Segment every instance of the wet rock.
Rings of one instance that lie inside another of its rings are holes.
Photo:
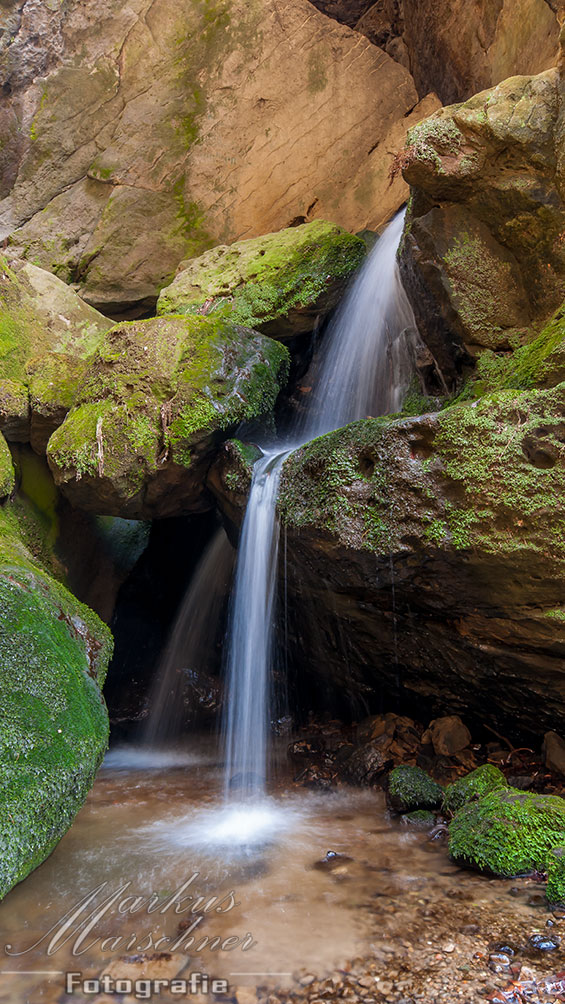
[[[535,933],[528,939],[533,948],[541,952],[553,951],[559,949],[562,940],[556,935],[549,936]]]
[[[325,857],[316,862],[313,866],[315,870],[328,871],[332,872],[339,869],[344,865],[350,863],[353,859],[345,854],[330,850],[326,853]]]
[[[544,737],[543,750],[544,762],[548,769],[557,773],[565,777],[565,740],[558,734],[550,731],[546,733]]]
[[[371,786],[378,783],[385,773],[392,765],[392,758],[386,745],[377,740],[366,744],[355,749],[342,764],[340,770],[340,776],[350,783],[362,786]]]
[[[425,830],[430,830],[434,827],[436,818],[434,812],[422,809],[403,814],[401,820],[402,824],[412,829]]]
[[[295,782],[307,788],[324,791],[329,791],[335,786],[336,780],[336,773],[334,769],[318,765],[309,765],[294,778]]]
[[[441,756],[451,756],[466,748],[471,741],[471,734],[458,716],[446,716],[432,721],[422,737],[422,743],[432,742],[435,754]]]
[[[403,813],[418,809],[428,809],[439,808],[442,802],[444,793],[440,785],[427,775],[421,768],[412,766],[400,766],[393,769],[390,773],[387,780],[387,801],[391,808],[398,812]]]
[[[557,846],[552,849],[548,855],[547,860],[548,879],[546,891],[546,896],[549,903],[553,905],[556,904],[565,905],[565,846]]]
[[[449,827],[449,851],[454,860],[494,874],[508,877],[528,873],[539,868],[544,868],[551,850],[560,843],[565,826],[565,800],[559,797],[536,795],[502,787],[485,795],[476,802],[469,803],[457,812]]]
[[[508,787],[508,783],[505,777],[498,768],[490,764],[484,764],[462,778],[449,785],[446,790],[443,805],[444,812],[452,814],[458,811],[461,807],[469,802],[479,798],[490,791]]]

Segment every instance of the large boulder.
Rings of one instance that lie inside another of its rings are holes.
[[[401,269],[422,335],[442,369],[448,383],[455,380],[463,365],[485,350],[508,350],[530,339],[565,296],[565,252],[562,239],[565,222],[564,190],[561,163],[563,155],[560,91],[561,79],[556,69],[532,77],[514,77],[460,105],[440,111],[410,132],[402,160],[405,178],[413,188],[401,258]]]
[[[30,441],[37,452],[43,452],[51,432],[61,423],[72,404],[78,383],[86,371],[88,359],[113,322],[89,306],[59,278],[29,262],[11,262],[0,256],[0,429],[9,440],[16,442]]]
[[[106,748],[108,737],[108,719],[101,691],[112,647],[110,633],[95,615],[41,567],[24,544],[18,528],[17,511],[5,507],[0,510],[0,800],[0,897],[45,859],[68,828],[86,796]]]
[[[565,722],[565,624],[562,588],[565,555],[560,523],[565,482],[565,383],[549,390],[502,390],[474,401],[415,418],[382,418],[358,422],[306,444],[284,462],[278,508],[285,528],[288,660],[349,696],[404,689],[405,699],[426,704],[434,712],[465,715],[465,720],[503,724],[539,736]],[[224,452],[209,481],[231,521],[236,519],[249,482],[248,459],[236,448]]]
[[[215,245],[253,236],[315,218],[329,219],[354,230],[383,223],[390,212],[388,169],[391,159],[390,133],[415,107],[419,100],[409,71],[356,32],[325,17],[306,0],[268,0],[262,5],[226,0],[210,5],[193,0],[142,0],[119,8],[110,0],[91,6],[77,0],[61,5],[7,2],[5,43],[0,55],[4,96],[0,112],[4,140],[0,158],[0,237],[9,236],[12,248],[81,288],[88,301],[113,313],[133,304],[152,306],[161,287],[171,280],[180,261]],[[396,208],[405,200],[407,187],[399,179],[393,197]],[[345,204],[351,177],[356,176],[357,198]]]
[[[284,339],[313,330],[317,318],[325,315],[337,305],[352,275],[364,259],[367,250],[363,241],[338,227],[320,220],[257,238],[215,248],[188,262],[181,263],[176,278],[161,292],[157,305],[157,314],[182,313],[212,313],[219,309],[228,312],[232,321],[255,329],[272,337]]]
[[[48,442],[48,460],[56,482],[73,504],[100,514],[136,518],[178,515],[210,507],[204,486],[205,476],[218,445],[241,421],[261,418],[271,412],[288,372],[288,351],[281,343],[234,324],[220,312],[207,317],[196,315],[173,316],[117,324],[106,334],[77,393],[75,405]]]

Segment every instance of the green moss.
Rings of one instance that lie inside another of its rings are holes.
[[[3,499],[14,491],[15,485],[15,476],[11,453],[4,437],[0,433],[0,499]]]
[[[548,873],[548,879],[546,891],[547,900],[550,905],[565,905],[565,846],[559,846],[551,850],[547,856],[546,865]]]
[[[485,795],[477,801],[467,804],[457,812],[449,827],[449,852],[455,860],[481,870],[500,876],[512,877],[536,869],[544,870],[547,866],[550,851],[562,842],[565,829],[565,800],[557,796],[532,794],[509,788],[500,788]]]
[[[448,786],[446,790],[443,805],[443,811],[450,814],[454,814],[464,805],[481,797],[491,791],[501,788],[507,788],[508,784],[504,775],[498,768],[490,764],[486,764],[477,768],[464,777],[459,779]]]
[[[554,387],[565,380],[565,307],[563,305],[541,332],[527,344],[520,346],[513,353],[501,355],[488,350],[480,356],[477,362],[476,372],[468,383],[461,395],[460,400],[467,400],[500,390],[513,388],[526,389],[537,387]]]
[[[416,159],[430,163],[440,175],[445,173],[442,163],[442,156],[457,156],[460,152],[464,137],[452,118],[444,117],[441,112],[429,117],[409,130],[406,142],[406,147]]]
[[[19,536],[11,508],[0,509],[0,837],[3,852],[0,861],[0,897],[22,879],[48,855],[69,826],[85,798],[107,744],[108,720],[100,692],[112,647],[110,634],[93,613],[81,604],[34,562]]]
[[[158,314],[204,312],[208,315],[218,312],[229,315],[233,322],[273,334],[290,335],[296,327],[292,312],[303,311],[308,316],[298,330],[312,328],[317,310],[327,310],[335,306],[347,282],[366,255],[363,241],[333,225],[320,220],[315,222],[226,247],[216,248],[189,263],[160,295],[157,308]]]
[[[444,256],[444,261],[453,290],[458,311],[470,338],[480,344],[495,347],[500,343],[501,327],[493,322],[493,318],[498,316],[501,296],[513,282],[511,263],[503,261],[494,255],[478,234],[466,232],[455,238],[450,249]]]
[[[125,503],[135,498],[147,481],[156,476],[167,459],[187,468],[200,456],[200,451],[211,446],[217,433],[224,433],[246,419],[258,418],[272,411],[281,386],[288,377],[289,356],[285,346],[233,324],[220,313],[209,317],[193,315],[167,317],[116,325],[105,336],[77,396],[77,404],[51,438],[48,447],[49,464],[67,480],[100,478],[112,483],[113,489]]]
[[[431,778],[419,767],[403,765],[395,768],[389,773],[388,780],[387,796],[391,806],[395,811],[403,813],[410,812],[417,809],[430,809],[439,808],[442,802],[444,793],[442,787]]]
[[[434,812],[423,809],[422,809],[407,813],[402,816],[402,822],[414,829],[423,830],[429,830],[435,825],[436,817]]]

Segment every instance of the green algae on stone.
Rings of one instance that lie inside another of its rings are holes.
[[[565,800],[555,795],[540,795],[509,788],[500,788],[485,795],[477,801],[468,803],[457,812],[449,827],[449,852],[455,861],[503,877],[511,877],[537,869],[544,870],[547,866],[551,849],[562,844],[565,828]]]
[[[111,634],[94,613],[74,598],[33,560],[18,533],[17,521],[9,507],[0,509],[0,839],[2,846],[0,861],[0,897],[45,859],[69,827],[88,792],[108,743],[108,721],[101,690],[112,649]]]
[[[434,811],[423,809],[419,809],[414,811],[403,814],[402,818],[402,822],[411,828],[421,830],[429,830],[435,825],[436,817]]]
[[[439,808],[442,802],[444,793],[442,787],[420,768],[415,766],[401,765],[393,769],[388,776],[387,798],[392,808],[397,812],[406,813],[414,810]]]
[[[289,356],[283,345],[233,323],[221,313],[206,317],[199,315],[175,315],[115,325],[103,339],[78,392],[76,405],[48,442],[48,458],[56,481],[74,502],[102,514],[136,517],[190,511],[201,503],[205,470],[216,446],[239,422],[263,417],[272,411],[278,394],[287,379]]]
[[[550,905],[565,905],[565,846],[561,845],[552,849],[547,856],[546,865],[548,876],[546,895],[547,900]]]
[[[29,263],[15,263],[12,268],[5,258],[0,257],[0,428],[12,441],[24,441],[31,437],[34,448],[42,452],[52,431],[62,420],[73,402],[77,386],[87,364],[87,360],[112,322],[82,301],[75,292],[53,275]]]
[[[157,308],[158,314],[179,313],[212,313],[226,310],[232,321],[258,330],[277,338],[285,338],[311,330],[318,315],[323,315],[336,306],[349,280],[366,255],[364,242],[333,224],[318,220],[313,222],[256,238],[218,247],[189,262],[182,263],[175,279],[161,292]]]
[[[484,764],[449,785],[446,790],[443,805],[443,811],[453,815],[464,805],[479,798],[493,790],[508,787],[508,783],[503,773],[496,766],[489,764]]]
[[[7,442],[0,432],[0,499],[4,499],[13,492],[15,485],[15,474],[11,454]]]

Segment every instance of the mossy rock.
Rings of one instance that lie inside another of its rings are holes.
[[[13,492],[15,485],[15,474],[11,454],[7,443],[4,437],[0,433],[0,500],[5,498]]]
[[[454,814],[466,804],[477,799],[494,790],[508,787],[508,782],[500,769],[490,764],[484,764],[472,771],[468,774],[449,785],[446,790],[443,805],[443,811],[450,814]]]
[[[109,724],[101,690],[112,649],[111,634],[101,621],[35,562],[19,536],[16,518],[10,506],[0,509],[0,840],[0,897],[46,858],[69,827],[84,801],[107,746]]]
[[[115,325],[105,336],[77,393],[77,403],[48,443],[48,460],[56,481],[74,505],[103,514],[135,518],[176,515],[210,506],[204,495],[204,477],[218,445],[241,422],[269,415],[288,374],[288,351],[281,344],[231,322],[222,313],[207,317],[196,315],[170,316]]]
[[[427,831],[434,827],[436,819],[435,812],[424,809],[419,809],[414,811],[403,814],[402,819],[402,823],[411,829]]]
[[[537,869],[543,870],[547,867],[550,851],[562,842],[565,829],[565,800],[557,796],[527,793],[513,788],[500,788],[465,806],[457,812],[449,827],[449,852],[455,861],[498,876],[511,877]]]
[[[0,428],[10,440],[21,442],[30,439],[35,449],[43,453],[50,434],[64,418],[72,403],[87,360],[98,344],[102,335],[113,323],[81,300],[75,292],[54,275],[29,263],[15,262],[11,264],[0,255]]]
[[[233,322],[254,328],[274,338],[287,339],[304,332],[311,331],[318,316],[323,316],[337,305],[349,280],[364,259],[366,251],[363,241],[333,224],[318,220],[310,223],[253,239],[218,247],[189,262],[182,263],[174,281],[160,293],[157,308],[158,314],[227,312]]]
[[[550,905],[565,905],[565,846],[560,846],[552,849],[547,856],[546,866],[548,874],[548,879],[546,891],[547,900]]]
[[[563,305],[541,332],[511,353],[500,354],[490,351],[484,352],[477,360],[476,371],[467,383],[459,397],[460,400],[468,400],[501,390],[511,389],[550,388],[556,386],[565,381],[565,305]]]
[[[402,765],[393,769],[388,776],[387,789],[387,799],[391,808],[400,813],[407,813],[415,810],[439,808],[442,802],[444,793],[442,787],[420,768],[415,766]]]

